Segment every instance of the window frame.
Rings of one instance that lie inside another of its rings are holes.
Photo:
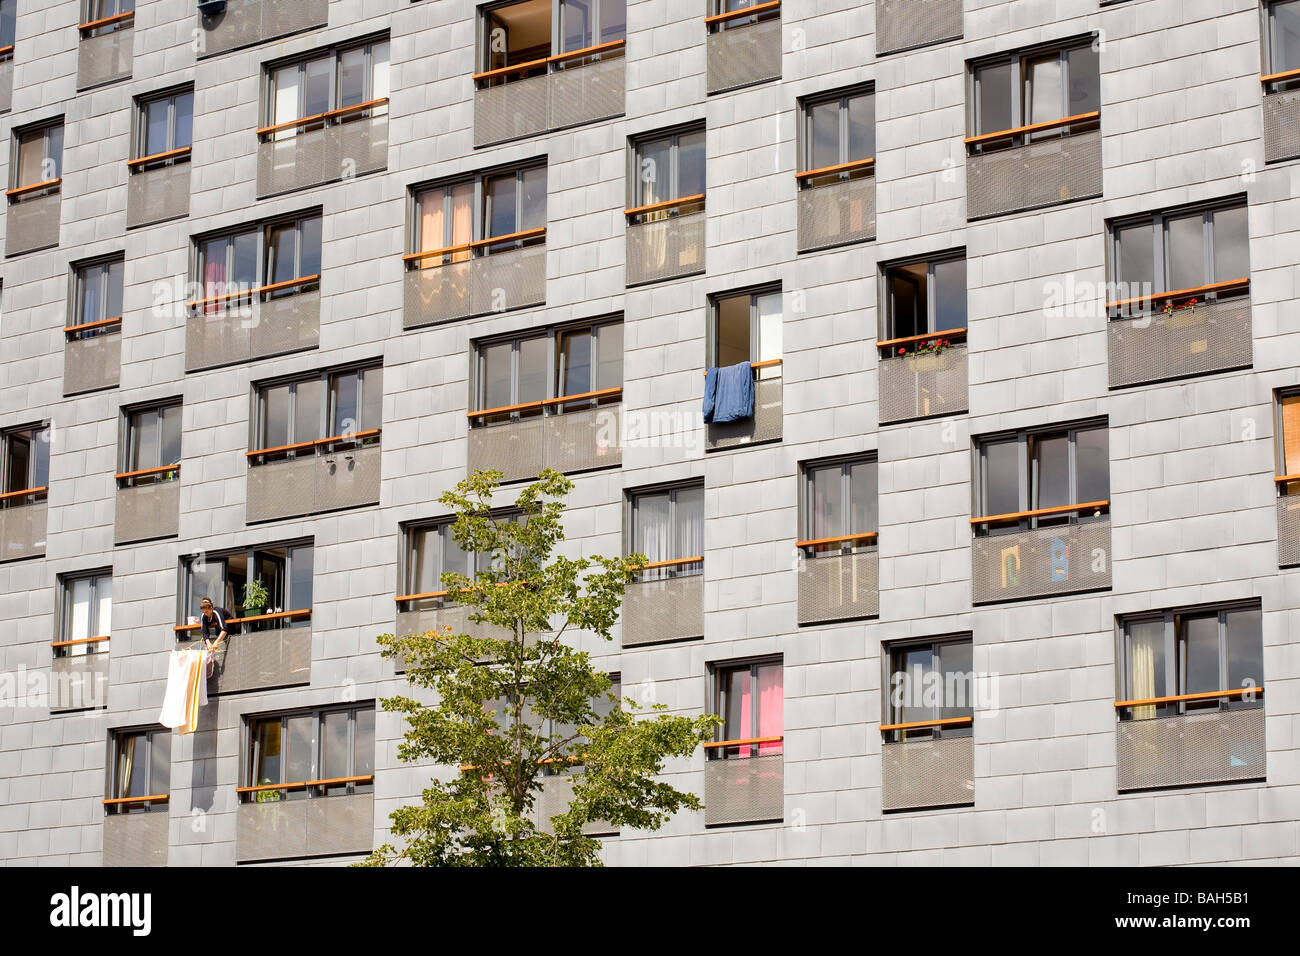
[[[291,603],[295,563],[303,558],[301,552],[310,550],[312,605],[315,599],[316,548],[314,535],[307,537],[272,541],[235,548],[181,555],[179,559],[176,620],[179,626],[189,628],[187,621],[193,608],[197,612],[199,600],[202,596],[195,586],[194,566],[200,562],[206,565],[216,562],[222,562],[221,580],[223,593],[230,585],[228,562],[230,558],[244,555],[246,562],[247,575],[246,582],[257,579],[256,569],[259,557],[279,549],[284,550],[283,569],[284,593],[280,599],[286,604]],[[310,627],[310,615],[293,618],[280,618],[243,625],[255,631],[302,627]],[[224,594],[208,594],[217,606],[223,606],[227,601]],[[187,640],[188,630],[177,631],[177,640]],[[242,607],[228,609],[233,614],[242,611]],[[286,611],[314,609],[285,607]],[[278,600],[274,594],[268,594],[271,601]],[[232,616],[231,621],[242,620]]]
[[[798,180],[800,188],[874,175],[874,153],[879,150],[873,148],[871,156],[855,157],[850,155],[849,128],[849,102],[855,99],[870,99],[872,115],[871,125],[873,146],[877,146],[875,124],[875,83],[869,83],[803,97],[798,100],[799,132],[798,152],[800,174],[814,171],[812,152],[815,136],[813,128],[813,108],[837,102],[838,134],[838,159],[832,166],[871,161],[872,165],[857,169],[834,172],[824,177],[803,177]]]
[[[48,491],[49,471],[52,463],[49,451],[49,435],[51,423],[47,420],[37,423],[11,427],[0,431],[0,489],[7,489],[12,481],[12,443],[15,437],[21,436],[29,443],[29,447],[45,446],[44,455],[31,455],[28,460],[25,480],[27,484],[25,489],[13,489],[29,491],[45,487]],[[0,499],[0,507],[11,507],[16,503],[26,503],[17,499],[28,497],[11,493],[12,497]],[[46,481],[44,485],[37,483],[42,456],[45,464]]]
[[[83,261],[72,264],[71,291],[69,301],[72,312],[68,326],[67,338],[71,341],[88,339],[100,335],[120,331],[121,315],[112,316],[108,314],[108,304],[111,298],[114,266],[118,266],[117,273],[118,287],[116,297],[119,303],[124,303],[125,283],[125,265],[124,252]],[[97,279],[100,307],[95,317],[82,322],[88,287],[90,283],[89,274],[95,270],[103,270]],[[110,327],[111,320],[118,320]]]
[[[1119,275],[1121,240],[1119,233],[1126,229],[1149,225],[1152,243],[1153,296],[1135,302],[1130,298],[1127,306],[1112,302],[1107,306],[1108,320],[1119,320],[1156,313],[1157,300],[1185,290],[1169,289],[1169,276],[1172,271],[1168,236],[1170,222],[1200,214],[1202,219],[1202,257],[1203,277],[1209,277],[1206,286],[1245,277],[1247,285],[1235,291],[1210,289],[1196,293],[1210,303],[1249,295],[1250,265],[1249,203],[1245,196],[1239,195],[1215,200],[1210,202],[1164,208],[1108,221],[1106,228],[1107,277],[1112,289],[1128,288]],[[1246,215],[1246,246],[1247,276],[1220,280],[1215,275],[1214,216],[1217,212],[1239,209]]]
[[[258,747],[256,729],[263,724],[279,720],[282,745],[289,737],[288,724],[295,718],[312,718],[311,773],[307,781],[286,780],[287,761],[280,759],[280,780],[270,782],[283,785],[320,780],[324,761],[324,722],[329,715],[343,713],[348,715],[348,776],[365,776],[356,774],[358,753],[357,740],[357,716],[367,710],[372,716],[371,745],[375,745],[375,730],[373,726],[377,714],[374,700],[353,703],[335,704],[245,715],[242,728],[241,766],[239,779],[242,787],[253,787],[262,785],[253,782],[257,774]],[[289,791],[275,789],[259,792],[278,794],[272,801],[257,800],[258,792],[237,793],[240,803],[282,802],[295,799],[295,794],[304,795],[305,800],[370,793],[374,792],[375,757],[372,752],[370,759],[372,780],[368,782],[357,781],[327,786],[316,785]]]
[[[1285,405],[1286,401],[1293,399],[1300,403],[1300,385],[1275,389],[1273,399],[1275,466],[1275,477],[1283,477],[1287,475],[1286,464],[1287,460],[1286,449]],[[1284,497],[1300,492],[1300,480],[1290,482],[1274,481],[1277,497]]]
[[[181,461],[179,456],[175,462],[163,462],[163,450],[166,446],[165,428],[168,409],[176,408],[183,415],[183,398],[172,397],[161,401],[122,407],[119,421],[119,448],[118,457],[119,473],[123,475],[142,470],[174,466],[171,472],[159,472],[146,476],[138,476],[154,482],[175,480]],[[157,420],[158,433],[155,451],[159,465],[141,467],[134,454],[134,434],[138,426],[135,421],[135,416],[154,412]],[[182,419],[177,416],[177,446],[183,448],[184,432]],[[123,479],[133,485],[137,482],[137,477]]]
[[[150,726],[116,729],[109,732],[109,750],[106,779],[106,799],[113,800],[135,796],[121,793],[124,783],[119,776],[119,761],[125,738],[140,737],[144,743],[144,765],[149,769],[146,793],[139,796],[170,796],[171,756],[171,731],[167,728],[155,725]],[[105,804],[105,815],[111,815],[168,811],[169,801],[164,800],[135,803],[121,803]],[[167,755],[167,781],[154,780],[154,747],[161,747]],[[157,787],[161,783],[165,783],[165,787]]]
[[[706,367],[719,367],[721,304],[729,300],[749,296],[749,359],[753,376],[757,380],[781,378],[783,369],[785,304],[783,284],[778,283],[714,293],[708,296],[709,320],[706,339]],[[780,298],[782,328],[781,355],[772,366],[754,367],[761,361],[762,349],[762,333],[759,300],[774,294]]]
[[[814,540],[810,524],[814,513],[814,487],[812,472],[836,467],[840,468],[840,512],[847,517],[852,513],[853,467],[868,464],[873,467],[877,528],[849,532],[845,534],[860,534],[864,537],[817,545],[805,545],[801,550],[805,557],[848,555],[877,547],[879,528],[879,466],[877,453],[873,452],[800,462],[799,471],[800,483],[799,516],[800,535],[803,540]]]
[[[128,165],[128,173],[135,174],[145,170],[190,162],[193,144],[194,101],[195,91],[192,83],[136,97],[134,101],[130,161]],[[150,107],[161,103],[167,103],[167,129],[165,149],[153,154],[148,153],[148,115]],[[190,118],[191,130],[190,143],[183,146],[177,146],[178,121],[180,114],[177,102],[186,96],[190,97]],[[181,150],[185,151],[180,155],[167,155]]]
[[[1101,430],[1107,437],[1107,487],[1110,495],[1110,432],[1108,419],[1089,419],[981,435],[973,437],[973,490],[972,513],[978,519],[993,517],[987,501],[990,484],[987,447],[1012,441],[1017,443],[1018,502],[1017,513],[1037,510],[1042,490],[1033,449],[1035,443],[1046,439],[1065,437],[1067,441],[1067,465],[1071,497],[1077,499],[1070,504],[1077,506],[1086,503],[1077,500],[1079,477],[1077,441],[1080,433]],[[1109,518],[1108,504],[1092,515],[1076,511],[1040,516],[1022,517],[1010,522],[1000,522],[995,526],[977,521],[972,527],[976,537],[991,536],[1065,524],[1071,525]]]
[[[410,256],[407,261],[408,268],[418,269],[476,258],[545,242],[545,225],[502,235],[526,234],[517,238],[492,241],[498,237],[485,235],[489,221],[487,184],[489,180],[514,173],[516,183],[514,216],[516,225],[521,224],[525,213],[524,178],[528,173],[541,170],[545,178],[543,220],[548,216],[550,175],[547,157],[543,156],[523,162],[415,185],[408,190],[408,227],[407,240]],[[443,235],[437,246],[424,243],[421,209],[423,196],[439,191],[443,192]],[[456,244],[451,241],[454,208],[453,195],[456,188],[472,184],[470,241],[466,244]],[[425,253],[447,250],[440,256],[430,256]],[[544,232],[531,235],[539,227]]]
[[[969,324],[969,294],[970,286],[967,256],[965,246],[932,254],[884,263],[880,265],[880,286],[882,300],[879,306],[880,314],[884,317],[885,333],[882,341],[887,342],[900,339],[893,290],[896,272],[910,266],[926,265],[926,313],[924,319],[927,330],[916,337],[921,338],[940,336],[959,338],[959,344],[965,341],[966,325],[947,329],[939,329],[938,308],[939,299],[936,267],[953,262],[961,262],[966,276],[966,282],[962,292],[966,307],[966,320]]]
[[[630,210],[659,203],[646,203],[645,188],[646,184],[640,174],[644,151],[647,146],[667,140],[669,144],[669,169],[670,199],[661,201],[675,204],[643,213],[633,213],[634,222],[648,222],[656,219],[676,217],[702,211],[707,198],[688,203],[680,202],[688,197],[682,192],[680,162],[682,137],[698,133],[702,135],[705,149],[705,198],[707,196],[707,126],[702,120],[678,126],[648,132],[630,138],[628,154],[628,200]]]
[[[60,116],[48,120],[13,129],[11,133],[11,143],[9,179],[10,191],[9,200],[10,204],[60,193],[63,173],[63,152],[66,136],[65,117]],[[56,167],[54,178],[27,183],[20,182],[22,166],[22,148],[24,137],[40,136],[43,144],[42,171],[46,160],[53,160]],[[53,157],[50,143],[52,134],[58,130],[58,155]],[[11,194],[19,189],[26,191],[18,195]],[[37,186],[44,187],[39,189],[31,188]]]
[[[252,382],[249,438],[250,466],[261,465],[273,454],[285,457],[316,455],[321,449],[345,442],[351,442],[356,445],[368,445],[378,443],[381,435],[368,432],[382,432],[383,417],[382,406],[383,393],[382,382],[384,366],[381,358]],[[339,376],[357,375],[356,402],[358,413],[364,411],[367,373],[378,370],[380,377],[379,423],[367,428],[367,422],[359,421],[355,431],[330,435],[338,407],[338,397],[335,383]],[[297,441],[294,434],[297,424],[297,387],[305,382],[319,381],[322,386],[322,399],[318,416],[318,429],[321,437],[310,439],[314,446],[309,450],[294,445],[305,445],[308,439]],[[287,439],[286,445],[267,447],[266,442],[266,394],[269,390],[288,385],[290,398],[287,410]]]
[[[1300,4],[1295,0],[1266,0],[1261,5],[1261,26],[1262,58],[1265,76],[1291,72],[1300,69],[1300,62],[1288,66],[1281,63],[1282,57],[1279,49],[1274,11],[1278,7],[1291,3],[1296,5],[1296,14],[1300,17]],[[1300,89],[1300,75],[1286,79],[1271,81],[1265,85],[1265,95]]]
[[[678,496],[683,491],[700,491],[701,510],[700,519],[703,530],[706,515],[705,500],[706,485],[703,477],[668,483],[627,489],[624,504],[624,538],[627,554],[637,553],[644,532],[638,532],[639,527],[638,521],[640,500],[652,496],[668,495],[669,514],[668,521],[673,533],[675,546],[678,538],[682,536],[683,527],[678,517]],[[704,575],[703,560],[666,566],[637,571],[634,581],[641,582]],[[671,560],[696,556],[682,554]]]
[[[113,571],[110,567],[60,574],[57,579],[59,602],[56,614],[57,642],[66,642],[80,639],[74,637],[72,631],[73,612],[76,584],[81,581],[89,581],[89,617],[93,617],[86,638],[101,637],[111,639],[112,621],[112,605],[114,598]],[[54,657],[88,656],[109,651],[110,639],[52,648]],[[97,596],[105,578],[108,582],[109,598],[109,621],[100,621],[100,604]]]
[[[944,675],[942,648],[958,645],[969,647],[972,665],[972,674],[968,689],[968,701],[963,705],[947,702],[947,682],[943,681],[944,702],[931,706],[931,716],[923,719],[933,721],[949,719],[941,716],[944,710],[963,710],[968,712],[957,716],[973,718],[975,701],[973,633],[961,632],[930,637],[914,638],[885,642],[882,646],[882,724],[886,726],[902,723],[903,714],[893,702],[895,674],[907,672],[899,669],[899,656],[911,651],[928,648],[931,653],[931,672]],[[938,739],[944,737],[973,737],[973,719],[972,722],[950,726],[937,725],[883,731],[887,742],[895,743],[918,739]]]
[[[967,63],[967,119],[968,137],[975,139],[1027,126],[1025,93],[1027,80],[1026,64],[1030,61],[1045,60],[1055,53],[1061,65],[1062,91],[1061,119],[1069,117],[1069,99],[1070,81],[1068,56],[1071,51],[1098,43],[1098,33],[1092,33],[1055,40],[971,60]],[[1011,100],[1012,125],[1003,130],[981,131],[981,70],[1007,65]],[[1005,149],[1088,131],[1099,125],[1099,117],[1053,128],[977,142],[967,142],[968,154],[977,155],[989,150]],[[1100,51],[1098,55],[1098,69],[1097,86],[1100,100]]]
[[[1186,695],[1186,620],[1217,615],[1219,690],[1238,691],[1229,684],[1228,616],[1235,613],[1260,613],[1261,661],[1260,681],[1252,698],[1220,696],[1191,701],[1179,701],[1148,705],[1154,718],[1194,713],[1263,708],[1263,611],[1258,599],[1176,607],[1116,616],[1116,660],[1122,664],[1116,668],[1117,701],[1144,699],[1134,696],[1132,672],[1132,625],[1160,622],[1163,626],[1164,679],[1167,697]],[[1133,711],[1136,707],[1116,708],[1117,721],[1134,720]]]
[[[270,259],[267,247],[272,229],[293,223],[297,237],[295,244],[295,263],[300,265],[302,250],[302,229],[305,222],[316,219],[321,221],[321,272],[324,273],[324,213],[322,208],[316,207],[272,217],[242,225],[193,236],[190,245],[190,273],[200,293],[198,300],[189,304],[189,317],[207,317],[230,310],[231,303],[247,305],[255,296],[260,303],[281,297],[321,291],[320,275],[312,282],[296,282],[311,277],[298,275],[292,285],[277,284],[279,288],[272,288],[268,273]],[[225,275],[233,275],[238,238],[253,235],[256,259],[253,288],[245,290],[238,287],[234,293],[227,294],[232,283],[238,286],[239,279],[223,279],[225,289],[215,294],[206,284],[207,248],[209,243],[223,242],[225,246]]]
[[[391,98],[392,64],[391,34],[384,32],[320,48],[266,63],[262,69],[262,100],[260,105],[263,135],[271,137],[264,142],[290,142],[301,133],[317,129],[331,122],[346,122],[368,114],[372,116],[387,115],[388,102]],[[304,114],[307,85],[303,81],[308,65],[321,60],[330,60],[328,99],[329,106],[323,113]],[[362,51],[365,70],[364,94],[358,104],[340,104],[342,62],[344,55],[358,49]],[[279,71],[295,66],[299,79],[298,99],[295,112],[299,114],[292,119],[276,120],[276,76]],[[374,47],[388,43],[389,96],[380,98],[374,97],[375,85]],[[363,110],[356,107],[372,102],[376,104]],[[343,115],[333,115],[345,110],[351,111]]]
[[[5,37],[0,37],[0,48],[4,48],[6,52],[0,53],[0,62],[13,60],[13,50],[16,39],[17,0],[0,0],[0,25],[5,22],[5,10],[9,12],[8,19],[13,28],[13,36]],[[4,43],[7,38],[8,42]]]
[[[784,704],[784,660],[781,654],[717,661],[709,663],[709,682],[708,691],[710,712],[723,716],[723,723],[714,730],[713,743],[742,738],[731,738],[726,722],[727,715],[723,675],[748,669],[752,687],[749,719],[756,735],[761,724],[760,695],[757,691],[760,670],[769,667],[778,667],[782,676],[782,691]],[[748,759],[763,756],[779,756],[784,754],[784,739],[779,742],[763,744],[752,743],[739,746],[719,746],[706,749],[706,760]],[[784,705],[782,711],[782,738],[784,735]],[[760,752],[764,746],[776,749]]]
[[[520,421],[525,418],[593,408],[604,402],[620,402],[626,370],[623,361],[619,363],[620,373],[618,385],[605,385],[600,378],[599,348],[603,330],[616,325],[625,332],[623,313],[616,313],[586,320],[479,339],[471,342],[469,408],[474,414],[470,419],[470,427],[487,427]],[[561,367],[561,341],[564,336],[585,330],[593,336],[591,367],[594,391],[620,389],[619,395],[596,396],[569,402],[558,402]],[[541,409],[532,407],[533,402],[519,402],[519,389],[521,374],[522,342],[546,339],[545,393]],[[496,406],[512,410],[484,416],[488,383],[486,349],[511,343],[510,400],[507,406]]]

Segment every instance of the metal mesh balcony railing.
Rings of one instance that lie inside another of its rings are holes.
[[[721,24],[720,28],[708,33],[706,55],[706,93],[714,94],[780,78],[782,74],[782,24],[779,16],[768,16],[751,23],[742,23],[737,19]]]
[[[876,24],[876,49],[878,55],[888,54],[963,37],[963,0],[875,0]]]
[[[1265,714],[1262,707],[1232,710],[1211,710],[1138,720],[1122,720],[1117,723],[1116,754],[1118,791],[1125,791],[1176,786],[1189,786],[1265,778],[1266,771]]]
[[[942,415],[965,413],[968,408],[968,349],[963,341],[939,351],[889,356],[880,359],[878,367],[879,421],[884,424]],[[956,332],[939,332],[934,338],[941,338]]]
[[[1168,314],[1161,311],[1135,318],[1111,319],[1107,325],[1110,388],[1116,388],[1249,367],[1252,363],[1252,310],[1249,296],[1239,296],[1200,303],[1191,308],[1179,308]]]
[[[969,805],[974,804],[973,736],[944,736],[882,743],[882,810],[920,809],[930,807]]]
[[[1099,196],[1102,192],[1101,133],[1094,129],[970,155],[966,158],[968,219],[973,220]]]
[[[1063,524],[974,537],[972,547],[972,587],[974,604],[990,603],[1105,589],[1111,586],[1111,540],[1109,515],[1075,524]]]
[[[213,14],[198,13],[199,56],[211,56],[305,30],[327,25],[329,0],[227,0],[224,11]]]

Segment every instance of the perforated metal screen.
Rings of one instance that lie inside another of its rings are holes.
[[[1284,567],[1300,564],[1300,494],[1280,496],[1277,500],[1278,565]]]
[[[326,452],[250,465],[247,473],[246,518],[248,523],[290,517],[378,503],[381,483],[381,449],[379,445],[357,446],[341,444]]]
[[[863,176],[853,179],[802,189],[798,193],[798,241],[800,251],[810,251],[874,238],[876,229],[875,192],[876,185],[874,176]]]
[[[328,0],[228,0],[224,11],[214,15],[198,14],[200,48],[199,53],[204,56],[227,52],[234,49],[303,30],[326,25],[328,14]]]
[[[191,172],[191,163],[184,162],[131,173],[128,178],[127,227],[135,227],[187,216],[189,211]]]
[[[782,820],[784,816],[784,755],[778,754],[753,756],[741,759],[712,759],[705,762],[705,826]]]
[[[1125,720],[1117,722],[1117,788],[1122,791],[1264,778],[1266,769],[1265,726],[1264,709],[1255,708],[1229,711],[1211,711],[1140,720]]]
[[[695,574],[657,580],[633,582],[626,588],[621,614],[622,647],[629,647],[703,637],[703,574]]]
[[[12,203],[7,207],[5,236],[7,257],[56,246],[60,237],[61,193],[49,194]]]
[[[972,220],[1051,205],[1073,200],[1100,196],[1102,191],[1101,135],[1098,129],[1016,147],[971,155],[966,158],[968,218]]]
[[[238,808],[236,854],[240,862],[297,858],[315,856],[368,853],[373,847],[373,794],[365,793],[294,799],[241,803]]]
[[[117,488],[115,504],[115,543],[120,544],[176,536],[179,528],[180,479]]]
[[[963,0],[875,0],[877,54],[890,53],[963,37]]]
[[[939,806],[968,805],[974,803],[973,736],[945,736],[939,738],[883,743],[882,748],[882,810],[896,810]]]
[[[878,570],[878,549],[869,547],[848,555],[836,554],[803,558],[798,577],[798,623],[805,624],[877,616],[879,611]]]
[[[974,603],[989,603],[1107,588],[1111,587],[1111,538],[1109,517],[1103,517],[1082,523],[975,537],[972,546],[972,587]]]
[[[0,556],[0,560],[11,560],[44,555],[47,526],[47,504],[43,501],[26,504],[18,504],[0,508],[0,540],[3,544],[3,552]]]
[[[120,377],[121,336],[119,327],[87,338],[69,340],[65,342],[64,367],[64,394],[71,394],[118,386]]]
[[[1252,364],[1252,321],[1250,299],[1244,295],[1230,299],[1200,304],[1191,309],[1179,309],[1168,316],[1161,312],[1140,318],[1110,320],[1107,324],[1109,384],[1113,388],[1247,367]]]
[[[50,712],[57,712],[103,708],[107,706],[109,667],[109,653],[102,652],[53,657],[51,663]]]
[[[626,285],[630,286],[702,273],[705,268],[705,213],[701,211],[684,215],[648,222],[628,224],[626,232]]]
[[[968,350],[965,344],[956,344],[940,352],[926,354],[898,356],[881,359],[878,366],[879,400],[879,419],[882,424],[932,416],[964,413],[968,408]]]
[[[707,40],[706,92],[712,94],[782,77],[781,21],[779,17],[744,25],[736,24],[709,34]]]
[[[147,867],[166,866],[168,858],[168,837],[169,815],[166,809],[147,812],[123,814],[110,814],[104,818],[103,847],[103,867]]]
[[[77,86],[80,90],[131,77],[132,71],[134,32],[132,26],[128,25],[100,35],[86,35],[81,37],[78,49],[78,73]]]
[[[754,415],[750,418],[724,423],[706,425],[706,449],[716,450],[781,439],[783,426],[782,378],[763,378],[755,382],[754,399]]]
[[[1266,162],[1273,162],[1300,157],[1300,89],[1281,92],[1266,93],[1263,97],[1263,122]]]

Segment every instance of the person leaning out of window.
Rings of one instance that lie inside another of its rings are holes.
[[[204,596],[200,602],[201,618],[200,616],[201,637],[207,649],[213,651],[217,650],[225,639],[229,636],[232,626],[227,623],[231,616],[229,611],[222,607],[215,606],[210,597]]]

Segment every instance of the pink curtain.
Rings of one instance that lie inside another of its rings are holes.
[[[758,684],[759,724],[757,736],[761,738],[783,736],[783,675],[782,666],[778,664],[759,668]],[[759,755],[781,754],[783,745],[782,740],[759,745]]]

